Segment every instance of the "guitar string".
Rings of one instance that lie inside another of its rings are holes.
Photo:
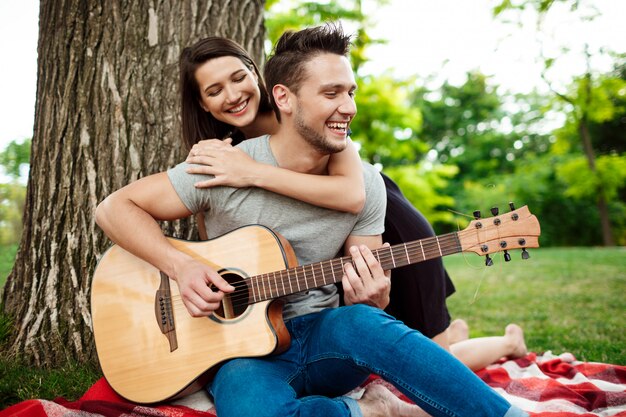
[[[312,269],[312,265],[319,265],[323,266],[326,264],[330,265],[332,263],[344,263],[352,262],[350,256],[344,256],[344,257],[294,267],[287,270],[275,271],[254,276],[252,278],[275,274],[285,273],[286,271],[295,272],[296,269],[304,274],[311,275],[308,270]],[[379,256],[382,262],[397,259],[407,258],[404,247],[413,251],[415,245],[408,244],[404,245],[400,245],[388,250],[383,249],[381,254]],[[441,250],[447,252],[451,249],[456,249],[459,247],[457,242],[452,242],[438,245],[434,248],[431,248],[427,245],[423,245],[425,253],[428,253],[427,259],[431,256],[441,257],[439,249],[441,246]],[[424,260],[422,254],[417,252],[418,259]],[[320,268],[314,268],[317,272]],[[242,281],[234,282],[236,284]],[[324,267],[325,271],[329,270]],[[305,282],[309,280],[308,277]]]
[[[243,280],[232,282],[233,285],[239,285],[243,284],[245,288],[238,289],[231,293],[229,297],[231,303],[244,302],[236,306],[247,305],[248,301],[257,302],[278,297],[282,293],[282,289],[277,287],[286,278],[284,274],[287,270],[283,270],[254,276]],[[344,257],[321,262],[316,264],[321,266],[311,269],[311,264],[296,267],[288,270],[291,271],[298,270],[298,276],[302,275],[303,277],[292,281],[295,285],[309,289],[318,279],[325,285],[339,281],[339,279],[328,282],[322,280],[322,276],[333,276],[333,269],[336,277],[339,274],[343,275],[343,270],[340,266],[341,264],[352,263],[351,257]],[[441,246],[441,251],[446,253],[450,250],[459,248],[458,243],[445,244],[438,245],[434,248],[429,248],[424,244],[424,253],[427,255],[425,260],[421,253],[418,258],[419,262],[441,256],[439,249]],[[396,247],[390,250],[384,251],[387,253],[380,256],[380,261],[383,263],[406,258],[406,254],[403,245],[399,245],[402,247]],[[260,281],[257,286],[262,287],[263,294],[258,294],[258,291],[254,288],[250,292],[248,288],[257,284],[252,280]],[[412,246],[407,243],[407,247]]]
[[[230,301],[233,308],[246,308],[251,304],[279,297],[273,294],[274,289],[280,295],[279,283],[284,284],[284,278],[282,273],[289,271],[302,272],[303,278],[296,280],[296,286],[302,282],[306,290],[312,278],[307,278],[306,270],[307,266],[313,273],[313,282],[317,283],[316,274],[321,272],[322,276],[333,276],[334,271],[343,276],[343,268],[338,268],[337,261],[341,265],[352,262],[350,255],[338,258],[295,267],[287,270],[277,271],[256,275],[252,277],[233,282],[231,284],[245,286],[230,293]],[[413,261],[409,263],[415,263],[459,252],[463,252],[460,241],[465,235],[477,233],[475,229],[464,229],[464,230],[397,245],[387,248],[378,249],[378,260],[383,263],[391,261],[395,266],[395,259],[407,258],[408,249],[414,250],[419,246],[423,256],[418,256],[419,261]],[[174,311],[186,310],[182,303],[174,304]],[[255,283],[259,289],[263,286],[264,295],[256,294]],[[487,222],[487,227],[481,231],[485,233],[490,229],[495,228]],[[180,295],[171,298],[181,300]],[[335,279],[328,283],[329,284],[339,281]],[[476,242],[477,248],[482,242]],[[275,278],[278,272],[281,278]],[[266,293],[269,288],[270,298]],[[275,285],[271,284],[272,276]],[[501,227],[495,227],[499,232]],[[500,232],[496,238],[500,239]],[[312,265],[319,265],[314,269]],[[508,218],[503,220],[508,223]],[[257,283],[252,282],[256,278]],[[252,291],[248,290],[252,286]]]
[[[261,294],[255,289],[248,291],[249,284],[245,284],[245,288],[236,291],[230,295],[231,302],[236,302],[245,301],[245,305],[249,301],[256,302],[274,298],[283,293],[280,290],[277,286],[284,278],[280,271],[276,271],[279,273],[271,272],[266,274],[262,274],[234,283],[236,284],[247,283],[251,283],[253,287],[256,283],[260,289],[262,286],[264,294]],[[307,289],[313,281],[314,284],[317,280],[314,274],[332,275],[333,265],[335,272],[343,275],[343,271],[339,266],[338,261],[343,260],[343,263],[351,262],[351,257],[344,257],[318,263],[321,267],[313,268],[314,276],[311,280],[311,272],[304,273],[307,269],[311,269],[311,264],[297,267],[289,270],[295,272],[296,268],[304,278],[293,281],[298,284],[302,283]],[[419,257],[420,261],[426,260],[435,257],[440,257],[440,248],[447,253],[451,249],[458,252],[460,248],[458,242],[451,242],[431,248],[424,245],[424,253],[428,254],[424,260],[423,255]],[[381,262],[393,261],[395,259],[401,259],[406,255],[402,244],[388,251],[380,257]],[[417,244],[407,244],[407,247],[413,246],[417,246]],[[325,285],[336,281],[329,282],[322,281]],[[266,297],[269,291],[271,297]],[[254,278],[258,282],[253,282]]]
[[[312,288],[309,284],[317,282],[317,277],[326,285],[339,281],[338,279],[326,282],[315,274],[331,276],[339,274],[343,275],[343,269],[337,266],[352,262],[351,257],[345,256],[335,259],[294,267],[287,270],[277,271],[257,275],[237,281],[230,282],[234,286],[241,285],[245,286],[229,294],[229,298],[234,307],[242,307],[253,303],[272,299],[278,297],[282,292],[277,284],[284,284],[284,273],[288,274],[289,280],[289,271],[297,276],[302,275],[302,279],[291,280],[300,288]],[[419,246],[422,255],[427,254],[426,258],[418,256],[419,262],[449,254],[447,250],[461,251],[460,238],[477,232],[473,229],[460,231],[397,245],[393,247],[379,249],[379,259],[381,263],[392,261],[395,265],[395,259],[406,258],[406,250],[414,250]],[[489,225],[482,232],[494,227]],[[313,271],[313,282],[310,277]],[[306,268],[312,270],[307,273]],[[319,265],[314,269],[313,265]],[[264,294],[260,294],[261,288]],[[269,291],[270,297],[266,297]],[[259,288],[254,289],[255,285]],[[381,256],[380,252],[384,252]]]
[[[461,249],[456,238],[451,243],[449,237],[447,240],[441,239],[440,240],[438,245],[436,241],[428,242],[424,242],[420,245],[419,241],[417,242],[410,242],[405,244],[401,244],[388,248],[382,248],[378,249],[381,260],[389,261],[387,260],[406,258],[405,247],[413,252],[417,248],[424,248],[424,252],[428,253],[428,257],[433,256],[440,257],[441,255],[439,249],[441,246],[441,250],[446,252],[451,249]],[[288,270],[292,271],[296,269],[311,268],[311,265],[323,264],[343,261],[345,264],[351,257],[349,256],[342,257],[320,262],[316,262],[311,264],[301,265]],[[420,250],[416,251],[418,258],[424,260]],[[281,271],[274,271],[269,273],[277,272]],[[262,276],[267,274],[258,274]]]
[[[245,289],[240,287],[233,292],[229,294],[229,299],[234,308],[247,306],[252,303],[273,299],[279,297],[276,283],[270,281],[280,281],[286,277],[271,277],[287,270],[282,270],[253,276],[247,279],[231,282],[231,285],[244,285]],[[351,262],[351,257],[343,257],[317,263],[322,268],[316,268],[314,272],[328,277],[333,276],[332,270],[335,270],[335,277],[339,274],[343,275],[343,270],[340,266],[342,260],[344,264]],[[380,262],[385,263],[394,259],[398,259],[402,256],[406,257],[403,247],[394,247],[393,249],[385,250],[386,254],[380,255]],[[428,248],[424,244],[424,253],[427,255],[425,260],[422,256],[419,257],[420,262],[435,257],[440,257],[439,249],[439,245],[435,248]],[[303,275],[302,279],[293,280],[306,289],[308,289],[314,280],[310,278],[311,272],[307,272],[306,276]],[[256,290],[249,291],[250,286],[254,287],[256,283],[252,282],[253,278],[263,282],[258,283],[258,287],[263,287],[264,294],[257,294],[255,297]],[[443,252],[453,249],[459,249],[458,243],[440,245]],[[302,270],[306,268],[310,269],[312,264],[309,264],[289,269],[289,271]],[[327,285],[338,281],[323,282]],[[391,254],[392,251],[397,252],[396,256]],[[269,297],[265,294],[270,293]],[[417,247],[417,243],[413,245]]]
[[[235,285],[242,284],[246,287],[229,294],[233,306],[240,307],[248,305],[251,299],[253,303],[278,297],[281,292],[277,285],[284,279],[281,273],[288,270],[283,270],[258,275],[230,283]],[[397,258],[407,257],[404,253],[404,247],[414,249],[419,245],[423,252],[428,254],[427,258],[419,257],[419,262],[441,256],[441,252],[453,249],[457,252],[461,249],[458,237],[470,233],[475,233],[475,230],[464,230],[460,232],[456,232],[422,240],[397,245],[391,248],[380,250],[385,253],[379,258],[382,263]],[[352,261],[350,257],[342,257],[331,260],[315,263],[322,266],[315,269],[314,272],[331,275],[333,270],[343,275],[343,269],[337,270],[337,265],[332,265],[338,261],[344,264]],[[301,282],[306,290],[312,278],[307,278],[306,267],[310,269],[312,264],[308,264],[288,269],[296,274],[300,271],[304,278],[293,280],[298,286]],[[262,286],[264,294],[257,293],[254,287],[256,283],[260,290]],[[252,291],[248,291],[248,283],[252,284]],[[329,264],[330,268],[326,268],[325,264]],[[269,291],[271,297],[266,297]],[[277,272],[281,277],[276,277]],[[257,282],[251,282],[255,278]],[[332,281],[327,284],[336,282]]]

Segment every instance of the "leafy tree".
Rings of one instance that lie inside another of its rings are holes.
[[[358,113],[351,125],[352,132],[352,138],[361,144],[361,154],[363,158],[373,163],[381,164],[385,168],[402,165],[413,165],[421,159],[428,150],[427,145],[419,139],[417,133],[421,131],[422,121],[422,116],[419,109],[411,106],[409,99],[409,92],[411,88],[411,80],[399,81],[387,75],[361,77],[357,79],[358,88],[356,94],[356,101]]]
[[[610,207],[612,203],[605,191],[608,185],[602,182],[607,176],[599,173],[597,155],[599,151],[598,144],[606,141],[592,137],[592,124],[604,124],[605,128],[615,124],[618,128],[621,122],[606,124],[610,121],[615,121],[615,114],[621,112],[615,108],[615,100],[611,100],[611,96],[618,96],[618,101],[623,102],[624,90],[624,79],[620,77],[608,77],[599,76],[592,69],[590,63],[592,54],[600,55],[604,52],[602,48],[592,51],[588,44],[583,44],[581,50],[587,62],[587,70],[573,81],[573,89],[565,91],[556,88],[548,75],[559,55],[548,56],[542,51],[540,56],[544,67],[542,75],[553,94],[570,110],[566,110],[571,131],[575,131],[578,142],[587,162],[587,174],[596,179],[586,184],[593,187],[590,191],[595,197],[600,222],[604,245],[609,246],[615,243],[611,219]],[[516,1],[504,0],[494,8],[494,15],[499,16],[508,11],[516,11],[534,8],[537,14],[538,29],[540,28],[544,18],[557,3],[569,5],[571,12],[578,12],[581,20],[591,20],[598,14],[592,3],[579,0],[522,0]],[[562,47],[560,53],[561,57],[572,51],[572,47]],[[596,129],[594,133],[606,133],[601,129]]]
[[[444,163],[456,164],[460,170],[458,181],[487,179],[495,174],[499,175],[514,171],[515,161],[531,153],[539,153],[548,151],[549,139],[537,126],[544,116],[542,97],[535,93],[527,95],[503,96],[498,94],[496,85],[490,84],[486,76],[478,72],[469,72],[466,81],[460,86],[455,86],[446,82],[437,90],[417,89],[414,94],[413,102],[422,112],[424,120],[421,138],[432,148],[430,157]]]
[[[429,145],[427,160],[457,166],[460,174],[449,180],[442,192],[454,198],[454,211],[470,214],[475,210],[485,211],[495,205],[504,210],[510,201],[528,205],[528,200],[519,197],[508,183],[518,164],[526,159],[533,159],[549,152],[551,139],[543,124],[545,109],[545,98],[536,93],[521,95],[499,95],[497,86],[490,83],[488,77],[478,72],[470,72],[462,85],[456,86],[446,82],[438,88],[430,90],[424,87],[416,88],[412,97],[414,106],[419,108],[423,115],[423,128],[419,137]],[[457,224],[449,224],[449,230],[465,226],[466,222],[461,216]]]

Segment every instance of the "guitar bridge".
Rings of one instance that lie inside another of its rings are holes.
[[[175,324],[172,306],[170,284],[169,276],[160,271],[161,279],[159,288],[157,291],[155,297],[155,314],[158,325],[161,331],[167,337],[170,347],[170,352],[172,352],[178,348],[175,328]]]

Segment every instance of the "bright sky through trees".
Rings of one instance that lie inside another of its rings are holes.
[[[372,37],[390,40],[387,44],[373,47],[368,55],[371,60],[364,68],[366,72],[379,73],[390,68],[399,78],[417,75],[421,77],[433,76],[431,83],[435,86],[446,79],[455,84],[463,83],[466,71],[477,69],[492,77],[493,82],[508,91],[527,92],[535,87],[545,91],[546,87],[540,77],[541,66],[537,59],[540,51],[538,40],[542,41],[545,54],[558,56],[560,47],[571,47],[573,52],[556,62],[550,74],[557,85],[567,84],[574,75],[583,73],[585,64],[580,51],[586,41],[593,52],[604,46],[616,52],[626,52],[626,27],[622,20],[626,13],[626,0],[597,0],[593,2],[601,14],[593,22],[583,24],[563,6],[557,3],[545,22],[545,31],[539,38],[535,30],[536,18],[531,12],[523,16],[521,27],[492,19],[493,1],[485,0],[391,0],[388,6],[377,9],[367,0],[363,4],[375,25],[371,32]],[[36,87],[36,55],[39,5],[37,0],[1,0],[0,5],[0,54],[2,61],[0,68],[0,150],[13,140],[32,136]],[[608,71],[612,62],[605,57],[597,56],[592,63],[598,71]]]

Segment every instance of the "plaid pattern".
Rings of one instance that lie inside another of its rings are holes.
[[[521,359],[499,362],[477,372],[478,376],[513,404],[526,411],[533,417],[626,417],[626,366],[576,361],[571,354],[554,355],[549,352],[540,355],[532,353]],[[0,411],[0,417],[184,417],[216,417],[215,410],[205,393],[200,392],[175,403],[152,407],[140,406],[127,402],[116,394],[105,380],[101,378],[78,401],[70,402],[60,398],[54,401],[40,400],[28,400]],[[365,383],[384,384],[403,400],[409,400],[388,383],[374,375]]]

